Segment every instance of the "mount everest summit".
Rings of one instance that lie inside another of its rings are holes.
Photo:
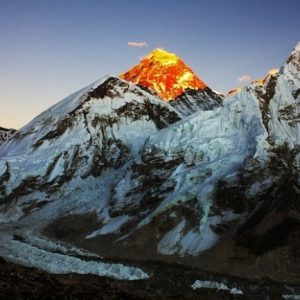
[[[15,133],[0,146],[0,237],[7,246],[0,248],[0,256],[11,261],[56,272],[57,268],[51,264],[43,265],[41,251],[53,253],[53,244],[61,244],[65,257],[60,257],[62,262],[70,258],[70,249],[80,249],[94,255],[123,259],[181,261],[186,265],[193,264],[217,272],[226,272],[242,276],[264,276],[276,267],[269,265],[270,257],[277,264],[274,280],[280,276],[295,279],[300,270],[299,257],[300,211],[300,44],[298,44],[278,72],[269,73],[264,80],[257,81],[226,97],[215,93],[175,55],[163,50],[155,50],[132,69],[118,77],[108,76],[73,94],[41,114]],[[15,251],[15,247],[36,247],[31,260]],[[144,278],[148,276],[141,270],[130,270],[133,279]],[[68,271],[78,272],[78,262],[73,259]],[[249,264],[255,257],[260,257],[259,264]],[[127,278],[119,274],[114,277]],[[17,235],[18,242],[12,238]]]
[[[132,82],[157,94],[162,100],[167,101],[174,107],[184,115],[189,115],[199,110],[208,110],[220,106],[222,102],[223,96],[214,92],[194,73],[192,69],[187,66],[176,54],[168,52],[162,49],[155,49],[148,55],[143,58],[141,62],[128,71],[119,76],[123,79]]]

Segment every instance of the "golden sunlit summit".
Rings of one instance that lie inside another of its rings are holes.
[[[278,68],[273,68],[275,69],[271,69],[263,79],[260,79],[252,81],[252,83],[254,83],[258,85],[262,85],[265,84],[266,80],[271,76],[276,76],[278,74],[279,70]]]
[[[148,88],[152,90],[164,100],[168,101],[176,98],[182,94],[187,89],[203,90],[208,86],[195,75],[195,74],[176,54],[168,52],[162,49],[156,49],[142,59],[140,63],[128,71],[120,75],[120,78]]]
[[[275,76],[279,73],[279,69],[277,68],[273,68],[275,69],[271,69],[263,79],[257,79],[252,81],[251,83],[259,86],[263,86],[266,82],[267,79],[271,77],[269,76]],[[242,89],[241,87],[237,87],[237,88],[231,90],[226,94],[231,96],[235,94],[241,91]]]

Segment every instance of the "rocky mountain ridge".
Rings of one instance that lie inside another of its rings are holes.
[[[14,129],[9,129],[1,127],[0,128],[0,144],[1,144],[7,140],[10,139],[10,138],[16,130]]]

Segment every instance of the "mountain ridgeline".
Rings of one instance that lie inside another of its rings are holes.
[[[294,280],[300,272],[299,238],[300,234],[300,46],[299,43],[278,72],[271,73],[262,81],[257,81],[226,97],[215,93],[175,55],[163,50],[155,50],[132,69],[118,77],[106,77],[71,95],[35,118],[0,146],[0,220],[13,234],[17,225],[19,239],[30,240],[33,236],[50,241],[58,241],[93,252],[100,256],[139,260],[156,259],[196,265],[217,272],[221,271],[243,276],[283,276]],[[0,256],[9,259],[9,252],[0,250]],[[17,262],[27,265],[25,256]],[[261,259],[255,264],[249,263],[257,257]],[[39,266],[33,259],[30,265]]]

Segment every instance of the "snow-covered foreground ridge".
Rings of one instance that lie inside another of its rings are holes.
[[[2,219],[19,221],[25,226],[43,228],[50,225],[55,234],[62,222],[66,228],[60,238],[70,237],[72,233],[72,218],[76,219],[76,227],[81,234],[72,236],[74,242],[80,239],[81,243],[94,241],[101,251],[103,241],[124,254],[129,246],[132,252],[144,249],[144,255],[163,254],[195,255],[215,245],[220,235],[219,224],[232,221],[248,214],[249,209],[268,196],[273,208],[284,206],[284,198],[292,202],[299,197],[300,139],[300,45],[299,43],[278,73],[268,75],[262,83],[254,83],[224,100],[221,106],[212,106],[186,117],[174,107],[135,85],[113,77],[107,77],[70,96],[34,119],[0,147],[0,198]],[[193,101],[191,94],[185,105]],[[282,189],[286,184],[289,179],[288,189]],[[250,229],[246,222],[244,228]],[[87,214],[91,219],[86,222]]]

